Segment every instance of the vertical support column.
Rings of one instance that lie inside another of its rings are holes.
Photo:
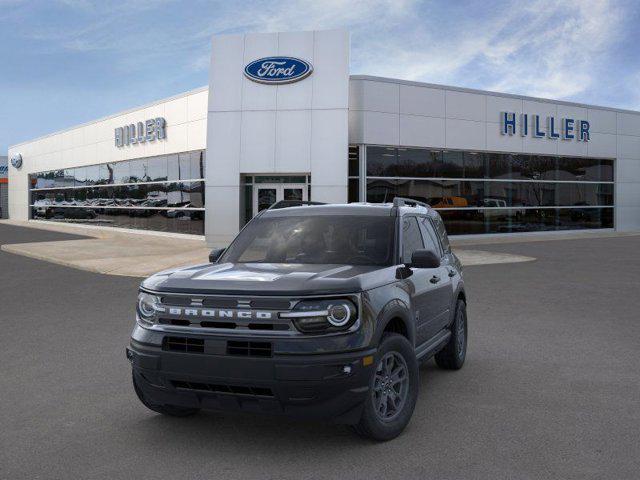
[[[366,174],[367,170],[366,165],[366,146],[362,144],[358,146],[359,150],[359,202],[367,202],[366,193],[367,183]]]

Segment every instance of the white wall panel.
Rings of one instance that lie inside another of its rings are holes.
[[[316,187],[321,186],[341,187],[336,190],[325,190],[325,192],[333,191],[337,192],[333,202],[342,203],[346,201],[347,192],[348,160],[348,113],[346,109],[340,109],[328,110],[318,109],[312,111],[311,150],[311,167],[312,199],[320,201],[316,194]],[[327,202],[327,197],[323,197]]]
[[[364,85],[365,81],[359,80],[349,80],[349,111],[364,110]]]
[[[637,136],[619,135],[617,137],[617,149],[618,157],[623,158],[640,159],[640,137]]]
[[[586,143],[588,155],[595,157],[604,157],[615,158],[617,155],[617,138],[615,134],[592,132],[590,135],[591,141]]]
[[[205,231],[207,243],[210,247],[226,247],[233,238],[229,231],[239,231],[239,210],[240,206],[239,197],[239,190],[237,186],[212,186],[206,185],[206,202]]]
[[[481,122],[447,118],[446,123],[446,148],[462,149],[481,150],[486,149],[486,136],[485,123]]]
[[[416,115],[400,115],[399,122],[399,145],[406,146],[441,148],[445,146],[445,118],[439,118]]]
[[[389,113],[399,113],[399,85],[395,83],[384,82],[364,81],[362,87],[362,98],[363,102],[362,109],[370,111]]]
[[[208,94],[207,90],[191,94],[186,97],[187,101],[187,110],[188,114],[187,121],[191,122],[203,120],[206,120],[207,116]]]
[[[364,142],[370,144],[399,145],[399,114],[384,113],[371,111],[365,111],[364,122]]]
[[[275,166],[275,147],[276,113],[273,109],[269,111],[242,111],[241,134],[241,147],[240,172],[270,172],[274,170]],[[218,148],[218,143],[213,144],[209,139],[207,149],[213,149]]]
[[[622,207],[640,207],[640,183],[627,182],[623,182],[616,185],[616,205]]]
[[[365,112],[356,110],[349,110],[348,119],[349,117],[349,144],[359,144],[364,143],[364,122]]]
[[[207,148],[206,157],[206,182],[207,188],[221,186],[237,186],[239,179],[241,152],[241,112],[209,112],[207,124],[207,143],[216,144],[215,148]]]
[[[486,117],[486,96],[478,94],[447,90],[445,99],[446,103],[446,116],[450,119],[458,119],[480,121],[485,121]]]
[[[209,69],[209,84],[216,84],[215,92],[209,89],[208,111],[233,111],[241,108],[244,73],[244,35],[223,35],[213,37],[211,58],[215,58],[217,62],[211,62]]]
[[[628,182],[635,182],[640,183],[640,160],[632,159],[621,159],[616,160],[615,164],[616,174],[616,181],[621,183]],[[639,190],[640,189],[640,185],[638,185]]]
[[[166,130],[167,139],[171,138],[170,148],[166,149],[164,153],[176,153],[185,151],[189,150],[188,133],[188,123],[181,123],[183,124],[172,125],[168,126]]]
[[[621,206],[616,208],[616,230],[624,232],[625,231],[640,231],[640,207],[635,206],[631,207]]]
[[[617,113],[617,133],[620,135],[627,135],[640,136],[640,114],[634,114],[622,112]]]
[[[187,123],[187,150],[191,151],[204,149],[206,148],[207,128],[207,118]],[[171,145],[173,148],[173,141]]]
[[[313,94],[312,109],[348,109],[349,81],[350,41],[348,32],[344,30],[330,30],[328,31],[314,31],[314,72],[310,78],[313,83]]]
[[[272,171],[284,173],[306,173],[311,171],[311,110],[293,110],[291,111],[277,111],[276,119],[275,169]]]
[[[166,103],[165,108],[164,117],[169,125],[176,125],[188,122],[187,121],[188,115],[188,97],[182,97],[177,99],[170,101]],[[206,111],[206,105],[205,108]]]
[[[408,85],[400,85],[399,90],[399,95],[400,113],[445,118],[445,90]]]
[[[617,112],[594,108],[589,108],[587,111],[587,119],[590,123],[590,132],[604,133],[615,134],[617,133]]]

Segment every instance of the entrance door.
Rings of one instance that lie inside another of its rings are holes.
[[[270,184],[263,183],[254,185],[253,190],[253,217],[261,211],[268,208],[279,201],[286,200],[292,200],[305,201],[308,199],[307,192],[307,186],[304,184],[292,184],[288,183]]]

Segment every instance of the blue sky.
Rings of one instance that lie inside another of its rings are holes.
[[[640,110],[640,2],[633,0],[578,0],[569,2],[530,0],[524,2],[486,1],[338,0],[290,1],[213,1],[129,0],[122,2],[103,0],[0,0],[0,155],[12,144],[207,84],[211,34],[226,33],[305,30],[343,27],[352,32],[351,72],[514,93]]]

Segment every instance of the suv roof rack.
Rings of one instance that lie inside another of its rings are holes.
[[[393,200],[393,207],[411,206],[416,207],[420,206],[428,209],[431,207],[427,203],[423,202],[413,199],[402,197],[395,197]]]
[[[270,206],[267,210],[277,209],[291,207],[309,205],[327,205],[323,202],[312,201],[298,200],[282,200],[277,202]]]

